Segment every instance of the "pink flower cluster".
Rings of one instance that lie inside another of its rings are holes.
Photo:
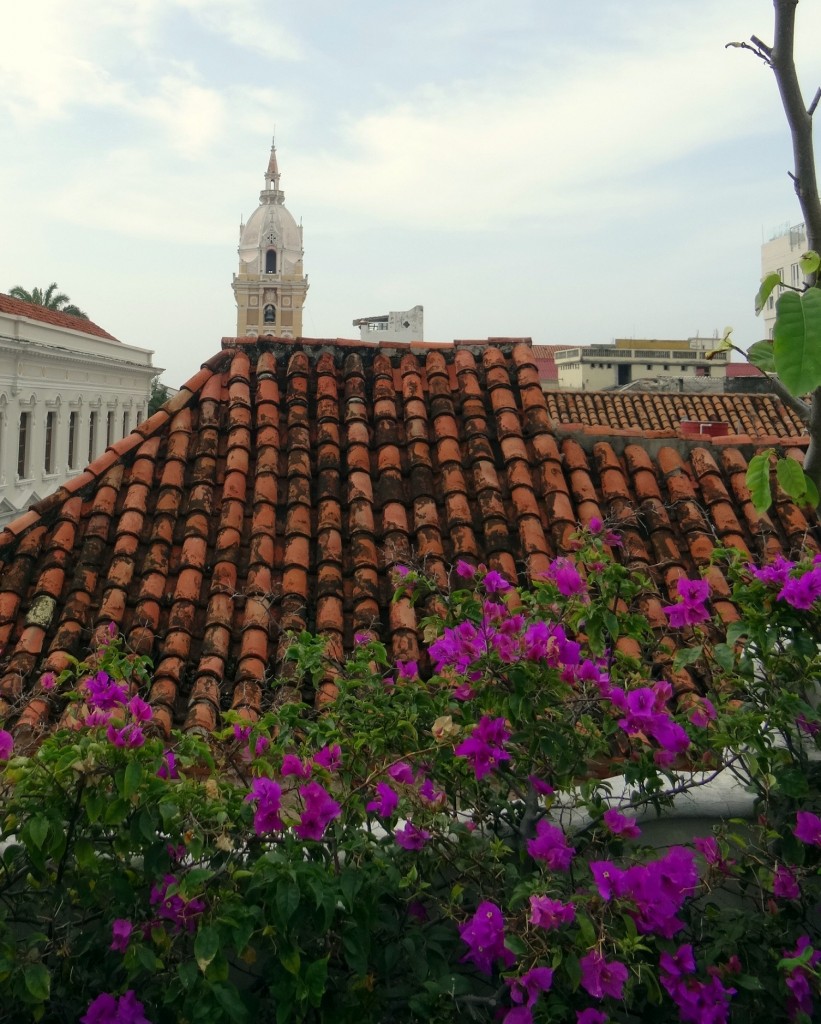
[[[501,762],[510,760],[511,755],[505,750],[504,745],[511,735],[504,717],[492,719],[483,715],[470,736],[455,747],[454,752],[455,756],[465,758],[471,766],[478,781],[495,770]]]
[[[670,939],[685,925],[676,915],[688,895],[692,894],[699,880],[693,851],[682,847],[673,847],[658,860],[621,869],[611,861],[594,861],[589,864],[599,894],[606,901],[617,899],[628,902],[627,911],[634,920],[639,932],[643,934],[654,933]]]
[[[663,764],[672,763],[676,754],[683,752],[689,747],[690,739],[685,729],[672,720],[667,710],[668,702],[672,696],[672,688],[669,683],[662,682],[653,687],[641,687],[628,692],[615,687],[610,689],[607,695],[615,707],[625,714],[618,725],[629,735],[641,734],[657,742],[664,756],[656,759]]]
[[[100,670],[83,683],[88,710],[82,722],[88,727],[105,727],[108,740],[116,747],[129,749],[142,746],[146,740],[142,726],[151,721],[153,714],[151,706],[138,695],[129,697],[129,690],[126,684],[116,681],[105,670]]]
[[[821,961],[821,951],[813,950],[806,961],[805,965],[796,965],[789,970],[785,981],[789,994],[787,1002],[787,1009],[791,1020],[795,1020],[800,1012],[811,1020],[813,1013],[812,973]],[[810,941],[808,935],[803,935],[798,939],[795,950],[783,950],[783,958],[788,959],[797,959],[805,957],[810,946]]]
[[[708,981],[701,981],[694,977],[696,967],[691,944],[681,945],[675,953],[662,953],[660,959],[660,981],[677,1006],[680,1020],[686,1024],[726,1024],[729,1012],[729,1002],[737,989],[725,987],[716,973],[712,973]]]
[[[778,555],[772,563],[760,568],[750,564],[747,569],[753,577],[762,582],[780,588],[775,600],[782,601],[799,610],[809,610],[821,596],[821,556],[815,555],[811,567],[801,569],[797,563]]]
[[[674,605],[666,606],[661,609],[668,617],[671,626],[675,628],[681,628],[709,620],[710,614],[705,605],[710,595],[710,586],[707,580],[693,580],[685,578],[680,578],[676,585],[679,601]]]
[[[192,934],[196,927],[197,918],[206,910],[205,901],[199,898],[186,899],[178,891],[179,881],[174,874],[166,874],[160,883],[152,886],[150,897],[150,905],[156,907],[160,919],[168,921],[172,925],[175,932],[186,931]]]
[[[152,1024],[144,1015],[144,1006],[137,998],[134,990],[128,990],[118,998],[109,993],[102,993],[93,1000],[85,1013],[80,1019],[81,1024]]]
[[[487,975],[492,974],[494,962],[498,960],[506,967],[511,967],[515,962],[515,955],[504,945],[504,917],[499,907],[494,903],[487,901],[480,903],[471,919],[459,927],[460,936],[468,947],[468,951],[462,958],[462,962],[471,962]]]

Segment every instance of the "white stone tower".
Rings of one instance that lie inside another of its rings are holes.
[[[299,337],[303,335],[302,312],[309,282],[303,268],[303,241],[302,228],[284,205],[284,194],[280,189],[280,173],[278,169],[275,145],[273,142],[265,178],[265,187],[260,194],[260,205],[245,224],[240,224],[239,255],[239,271],[233,278],[232,285],[237,305],[237,336],[258,336]]]

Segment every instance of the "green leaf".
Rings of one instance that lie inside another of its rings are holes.
[[[218,952],[220,944],[218,929],[210,926],[204,926],[198,930],[194,943],[194,955],[200,971],[204,973]]]
[[[769,340],[761,340],[751,345],[747,351],[747,357],[749,362],[765,372],[774,372],[775,368],[774,361],[773,343]]]
[[[678,670],[695,662],[701,657],[703,649],[701,645],[688,648],[682,648],[677,651],[674,658],[674,669]]]
[[[774,352],[775,368],[782,382],[793,395],[800,395],[812,391],[821,384],[821,290],[813,288],[801,295],[795,292],[787,292],[780,297],[776,305],[777,315],[774,330]]]
[[[812,507],[817,508],[820,503],[821,505],[821,496],[815,483],[810,477],[805,474],[805,483],[806,487],[805,498],[805,502]]]
[[[800,503],[806,493],[805,476],[799,463],[792,459],[784,458],[778,458],[776,465],[776,473],[779,484],[786,494],[790,496],[795,501]]]
[[[32,997],[39,1002],[44,1002],[49,999],[50,991],[50,974],[46,967],[40,963],[34,963],[26,966],[24,970],[24,981],[27,990]]]
[[[299,905],[300,899],[300,892],[298,887],[292,880],[283,880],[278,884],[276,892],[276,904],[283,925],[287,924],[290,919],[296,911]]]
[[[38,815],[30,821],[28,831],[30,837],[37,849],[41,849],[47,837],[49,830],[49,820],[43,815]]]
[[[746,475],[746,484],[750,492],[751,499],[754,507],[759,514],[767,510],[772,502],[770,483],[770,457],[773,453],[773,449],[769,449],[764,452],[754,456],[750,459]]]
[[[814,250],[809,250],[803,254],[799,259],[799,264],[803,274],[807,275],[816,273],[821,265],[821,256]]]
[[[780,275],[776,272],[772,272],[763,278],[755,298],[755,314],[759,315],[763,309],[766,302],[772,292],[780,283]]]
[[[135,759],[130,761],[126,767],[124,775],[123,787],[122,791],[125,798],[130,798],[138,789],[142,780],[143,771],[141,763]]]
[[[328,968],[328,956],[311,963],[305,971],[304,980],[307,991],[308,998],[312,1006],[319,1006],[326,987]]]
[[[295,949],[280,954],[280,961],[285,969],[289,973],[295,976],[299,974],[301,962],[300,952]]]

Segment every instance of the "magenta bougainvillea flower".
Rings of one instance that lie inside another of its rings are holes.
[[[127,949],[130,936],[133,930],[133,925],[130,920],[118,918],[113,921],[112,926],[112,941],[109,948],[113,951],[124,953]]]
[[[782,865],[778,865],[775,870],[773,881],[773,892],[776,898],[794,900],[800,898],[800,888],[794,873]]]
[[[821,951],[814,950],[810,955],[806,965],[797,965],[789,970],[785,982],[789,992],[787,1003],[787,1010],[791,1021],[795,1020],[800,1012],[805,1014],[807,1018],[812,1019],[814,1003],[811,971],[821,962]],[[782,955],[786,959],[797,959],[805,955],[811,944],[808,935],[803,935],[798,938],[795,950],[784,950]]]
[[[476,574],[476,568],[465,560],[460,559],[456,562],[455,571],[458,576],[463,579],[473,579]]]
[[[576,1024],[607,1024],[608,1018],[607,1014],[594,1008],[587,1008],[581,1011],[576,1011],[577,1015]]]
[[[341,814],[341,807],[318,782],[311,782],[299,789],[299,793],[304,803],[305,807],[299,822],[294,828],[294,832],[302,839],[321,840],[329,824]]]
[[[375,812],[378,816],[388,818],[395,812],[399,799],[398,795],[392,787],[384,782],[379,782],[376,786],[377,799],[368,802],[365,809],[370,812]]]
[[[0,729],[0,760],[7,761],[12,755],[14,746],[14,742],[11,733],[4,729]]]
[[[778,554],[771,564],[759,568],[751,563],[746,566],[747,571],[761,582],[779,586],[783,586],[789,578],[796,563],[787,559]]]
[[[487,572],[482,581],[485,591],[489,594],[503,593],[511,589],[511,583],[495,570],[491,570]]]
[[[416,826],[408,820],[402,827],[396,829],[394,833],[394,837],[398,845],[404,849],[414,851],[422,849],[431,837],[431,832]]]
[[[568,845],[565,835],[562,829],[549,823],[546,819],[541,819],[536,826],[536,838],[528,840],[527,845],[528,853],[535,859],[544,861],[551,870],[558,871],[568,871],[576,848]]]
[[[324,768],[330,772],[338,771],[342,765],[342,754],[340,744],[333,744],[333,745],[322,747],[313,757],[314,764]]]
[[[102,993],[93,1000],[84,1016],[80,1018],[81,1024],[152,1024],[144,1015],[144,1006],[137,998],[134,990],[128,990],[118,998],[109,993]]]
[[[711,616],[705,605],[710,595],[710,584],[706,579],[695,580],[680,578],[676,584],[679,600],[677,604],[663,607],[662,611],[667,615],[670,623],[675,628],[681,628],[709,620]]]
[[[549,990],[552,986],[554,971],[547,967],[536,967],[519,976],[505,979],[511,990],[510,994],[511,1000],[514,1004],[523,1004],[532,1009],[540,994]]]
[[[500,959],[504,967],[511,967],[515,962],[515,956],[504,944],[504,918],[501,910],[496,904],[487,901],[480,904],[472,918],[459,927],[461,940],[468,946],[468,951],[462,958],[462,962],[471,962],[483,972],[490,975],[495,961]]]
[[[717,714],[715,707],[709,699],[705,698],[700,698],[698,704],[690,711],[689,718],[690,722],[697,727],[701,728],[705,728],[712,722],[716,720]]]
[[[510,755],[503,746],[510,736],[506,720],[502,717],[492,719],[484,715],[477,724],[469,737],[456,746],[453,753],[458,757],[465,758],[470,764],[478,781],[496,769],[501,762],[510,760]]]
[[[169,921],[174,927],[174,931],[178,932],[184,930],[192,934],[196,927],[196,920],[206,909],[205,901],[199,898],[186,899],[177,891],[169,892],[179,885],[178,879],[172,873],[164,876],[161,882],[152,886],[150,894],[150,905],[157,907],[157,911],[161,919]]]
[[[787,578],[777,596],[777,600],[785,602],[795,608],[805,610],[811,608],[816,601],[821,595],[821,566],[817,566],[798,577]]]
[[[621,999],[624,987],[628,977],[628,968],[619,961],[607,961],[599,951],[592,950],[579,960],[581,971],[580,985],[595,998],[602,999],[608,996],[615,999]]]
[[[810,845],[821,846],[821,819],[813,813],[804,811],[798,811],[796,815],[796,825],[793,831],[795,836],[804,843]]]
[[[413,785],[415,776],[412,766],[407,761],[400,761],[388,767],[387,774],[396,782],[406,785]]]
[[[159,778],[167,780],[175,780],[180,778],[175,755],[173,750],[168,749],[163,752],[163,758],[159,769],[156,774]]]
[[[116,747],[120,748],[131,749],[139,747],[143,745],[145,741],[145,737],[140,726],[134,723],[129,723],[122,727],[118,728],[109,722],[106,732],[107,739]]]
[[[572,561],[564,556],[555,559],[547,572],[548,578],[552,580],[561,595],[565,597],[571,597],[586,592],[586,585],[578,570]]]
[[[309,778],[311,774],[311,766],[310,762],[304,761],[296,755],[292,753],[287,753],[283,756],[280,770],[280,774],[283,778],[294,776],[303,779]]]
[[[283,827],[280,814],[282,791],[277,781],[264,777],[260,777],[253,780],[250,791],[245,798],[246,802],[257,802],[254,818],[253,825],[256,834],[260,836],[272,831],[280,831]]]
[[[575,909],[573,905],[544,896],[532,895],[530,899],[531,914],[530,919],[531,924],[548,930],[557,928],[564,924],[573,922],[575,916]]]
[[[660,981],[678,1007],[680,1021],[690,1024],[726,1024],[729,1011],[729,1002],[736,990],[724,986],[715,970],[705,982],[693,977],[696,967],[691,944],[682,945],[674,954],[663,952],[660,957]]]
[[[124,706],[128,700],[128,689],[124,684],[114,681],[106,672],[101,670],[94,676],[88,679],[86,685],[86,698],[90,707],[105,711]]]
[[[140,697],[135,694],[128,702],[128,710],[134,720],[138,722],[146,722],[151,721],[153,714],[151,706]]]
[[[641,832],[634,819],[628,817],[620,813],[617,809],[612,808],[604,813],[602,820],[609,831],[615,835],[627,838],[635,838],[639,836]]]

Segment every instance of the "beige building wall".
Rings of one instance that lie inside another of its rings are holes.
[[[799,265],[799,258],[806,251],[808,246],[805,225],[801,223],[793,226],[784,226],[774,233],[770,240],[763,244],[761,250],[761,279],[773,272],[779,272],[782,281],[794,287],[803,287],[804,278]],[[764,337],[772,338],[776,315],[775,304],[778,297],[785,289],[779,287],[770,296],[761,315],[764,323]]]
[[[621,386],[646,378],[669,377],[724,377],[728,352],[718,353],[713,360],[706,360],[706,353],[716,345],[716,339],[693,338],[684,340],[674,339],[617,339],[613,344],[570,348],[555,352],[554,359],[558,375],[559,387],[578,390],[596,390]]]

